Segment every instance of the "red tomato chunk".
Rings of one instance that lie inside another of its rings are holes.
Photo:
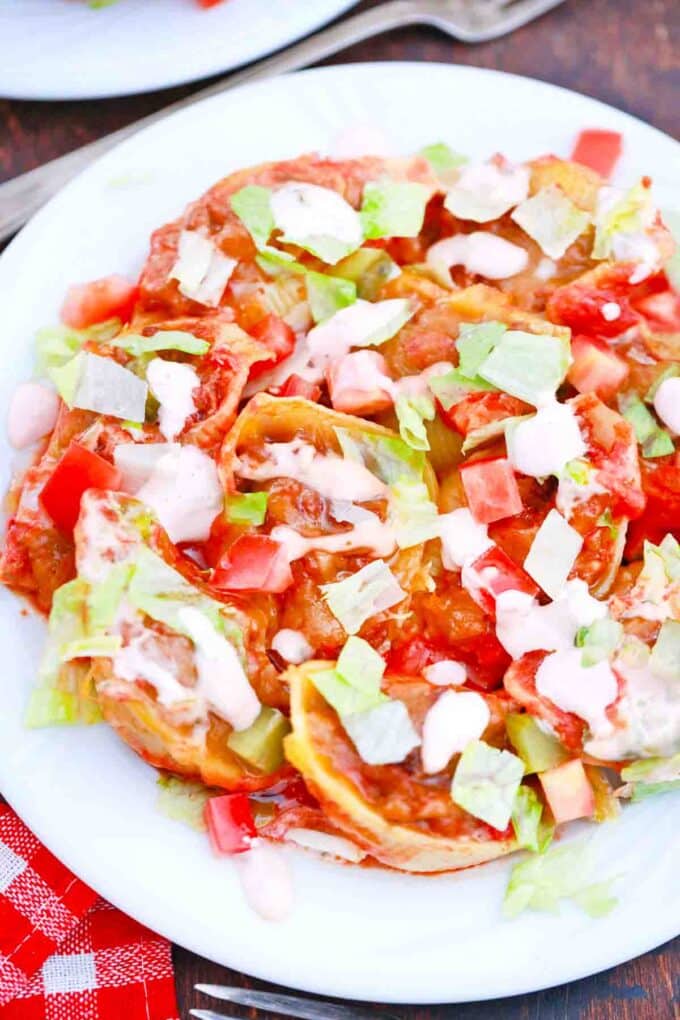
[[[113,318],[126,322],[131,318],[139,289],[120,275],[114,274],[101,279],[70,287],[61,309],[61,319],[67,325],[80,330]]]
[[[250,335],[269,349],[270,355],[252,366],[250,372],[250,378],[256,378],[269,371],[286,358],[293,352],[295,345],[295,334],[291,327],[282,319],[274,315],[268,315],[250,329]]]
[[[221,558],[213,575],[213,584],[218,588],[235,591],[256,591],[278,593],[283,591],[292,584],[293,578],[286,552],[282,545],[267,536],[245,534],[240,536]]]
[[[210,798],[206,804],[204,814],[212,847],[217,854],[235,854],[250,850],[252,840],[256,835],[256,829],[248,796],[242,793],[236,793]]]
[[[620,133],[601,129],[588,129],[581,132],[578,136],[571,157],[573,161],[590,168],[605,178],[609,178],[622,152],[622,137]]]
[[[74,442],[68,448],[40,493],[40,499],[45,509],[57,527],[64,532],[72,532],[79,517],[81,499],[84,492],[91,488],[110,490],[121,489],[122,481],[121,473],[107,460],[79,444]]]
[[[477,521],[487,524],[520,513],[523,508],[522,500],[514,473],[510,462],[503,457],[472,462],[461,467],[460,473],[467,500],[471,511]]]

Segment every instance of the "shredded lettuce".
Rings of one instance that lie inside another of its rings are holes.
[[[551,184],[523,202],[512,211],[511,217],[539,246],[546,256],[552,259],[560,259],[571,245],[583,232],[590,221],[590,216],[573,203],[556,184]]]
[[[181,822],[200,832],[207,831],[207,826],[204,819],[205,806],[213,791],[201,783],[168,774],[160,774],[157,781],[158,791],[156,805],[159,812],[174,821]]]
[[[680,622],[668,618],[663,622],[649,659],[649,667],[654,674],[671,681],[680,679]]]
[[[640,398],[633,393],[619,396],[619,408],[623,416],[632,426],[638,443],[642,446],[643,457],[651,458],[663,456],[674,452],[674,445],[669,433],[658,425],[656,420]]]
[[[357,299],[356,285],[350,280],[309,271],[306,275],[306,285],[308,299],[313,318],[316,323],[322,322],[329,318],[342,308],[346,307],[354,303]]]
[[[62,647],[62,658],[65,662],[75,659],[97,657],[113,657],[122,645],[122,638],[118,635],[95,634],[69,642]]]
[[[361,246],[363,238],[360,215],[337,190],[308,183],[291,181],[278,187],[271,193],[270,206],[276,228],[283,233],[279,241],[300,247],[333,266]]]
[[[652,758],[635,761],[625,766],[621,772],[621,777],[627,785],[619,793],[630,797],[634,801],[642,800],[654,795],[667,793],[680,788],[680,753],[668,758]]]
[[[266,516],[268,499],[268,492],[238,493],[231,494],[227,499],[225,505],[225,515],[228,521],[233,524],[258,526],[263,524]]]
[[[342,719],[346,714],[365,712],[389,699],[379,690],[385,667],[382,657],[363,639],[350,636],[340,654],[335,668],[310,674],[312,682],[328,703],[334,708]]]
[[[529,333],[518,330],[507,330],[478,369],[478,373],[483,379],[504,391],[535,406],[540,406],[552,398],[566,374],[570,361],[570,344],[568,339]]]
[[[524,771],[524,766],[520,758],[509,752],[495,748],[481,740],[469,742],[462,754],[455,771],[451,787],[451,795],[454,802],[474,816],[501,831],[505,829],[510,821],[516,796]]]
[[[546,853],[533,855],[513,867],[504,898],[503,911],[506,918],[514,918],[526,909],[540,911],[557,912],[561,900],[571,900],[581,907],[591,918],[603,916],[616,906],[617,901],[611,890],[613,879],[593,883],[593,862],[587,846],[583,843],[573,844],[553,846]]]
[[[264,249],[275,226],[274,217],[271,208],[271,193],[270,189],[255,185],[248,185],[231,196],[230,205],[250,234],[258,249]]]
[[[104,343],[111,340],[120,331],[121,323],[119,319],[111,319],[83,330],[79,330],[65,326],[46,327],[39,330],[35,336],[36,354],[36,375],[49,375],[50,370],[62,367],[78,353],[86,342]]]
[[[114,565],[109,569],[106,577],[96,584],[89,586],[85,598],[85,611],[87,623],[87,629],[89,633],[98,633],[106,630],[114,621],[119,608],[122,597],[131,577],[134,567],[132,562],[122,562]]]
[[[424,147],[417,153],[427,160],[435,173],[439,175],[444,174],[448,171],[452,170],[468,162],[467,157],[453,151],[446,143],[438,142]]]
[[[402,701],[386,699],[381,703],[367,710],[344,715],[342,720],[344,728],[350,737],[363,761],[372,765],[383,765],[401,762],[413,750],[420,745],[420,739],[410,718],[406,705]]]
[[[583,544],[583,538],[565,519],[557,510],[552,508],[537,531],[524,563],[524,569],[552,599],[558,598],[561,594],[570,572]]]
[[[535,790],[531,786],[520,785],[515,798],[512,811],[512,824],[519,847],[538,853],[544,853],[552,840],[555,826],[550,822],[542,818],[543,812],[543,805]]]
[[[595,238],[592,253],[594,259],[605,259],[612,256],[615,238],[619,235],[634,235],[644,231],[649,226],[654,214],[651,199],[650,190],[640,181],[612,203],[608,203],[603,211],[598,210],[595,221],[596,225]]]
[[[341,581],[321,586],[323,596],[330,610],[348,634],[356,634],[369,618],[392,607],[403,600],[406,596],[393,573],[384,561],[379,559],[368,564],[355,573]]]
[[[395,531],[397,545],[401,549],[411,548],[436,537],[439,533],[439,518],[437,505],[431,500],[426,484],[413,478],[404,478],[392,484],[389,495],[389,523]]]
[[[186,331],[174,330],[160,330],[152,336],[148,337],[136,334],[124,334],[112,340],[112,346],[118,347],[136,358],[156,351],[175,350],[192,355],[204,355],[210,348],[209,342],[201,339]]]
[[[427,394],[399,394],[395,403],[395,410],[399,424],[400,437],[413,449],[422,451],[429,450],[430,446],[425,421],[432,421],[435,416],[435,410],[433,398]]]
[[[82,351],[61,367],[51,369],[49,373],[61,397],[70,406],[93,411],[97,413],[135,422],[144,422],[148,388],[146,382],[111,358],[93,354],[88,351]]]
[[[478,376],[470,378],[463,375],[459,368],[455,368],[447,373],[435,376],[429,379],[428,383],[429,387],[439,402],[446,411],[459,402],[469,393],[474,392],[495,391],[497,387]]]
[[[595,620],[590,626],[580,628],[576,636],[576,645],[582,648],[581,662],[584,667],[589,667],[609,658],[617,648],[623,635],[623,628],[621,624],[610,617]]]
[[[460,325],[458,338],[455,343],[459,356],[459,372],[468,379],[473,380],[477,377],[479,368],[507,331],[507,325],[496,321],[469,324],[464,322]]]
[[[385,484],[390,485],[403,479],[422,480],[425,463],[424,452],[414,450],[400,438],[395,436],[387,436],[366,432],[351,431],[343,428],[334,428],[335,432],[344,457],[362,464]]]
[[[365,238],[371,239],[387,237],[416,237],[421,231],[430,191],[423,184],[407,181],[394,181],[386,180],[381,182],[370,182],[365,185],[360,215]]]
[[[468,432],[465,437],[461,449],[463,455],[503,435],[508,439],[513,433],[515,426],[521,422],[526,421],[532,416],[510,416],[492,421]],[[508,449],[510,452],[510,441],[508,441]],[[513,455],[510,453],[511,461]]]

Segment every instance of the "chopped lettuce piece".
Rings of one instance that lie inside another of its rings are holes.
[[[553,846],[544,854],[533,855],[513,867],[504,898],[503,911],[506,918],[514,918],[526,909],[540,911],[557,912],[561,900],[571,899],[592,917],[604,916],[618,903],[610,889],[615,878],[602,882],[593,882],[593,865],[590,853],[585,844],[573,844]]]
[[[546,256],[552,259],[560,259],[571,245],[585,230],[590,220],[589,215],[573,203],[556,184],[551,184],[524,201],[513,210],[511,217],[539,246]]]
[[[378,691],[354,686],[340,675],[337,669],[328,669],[311,674],[310,678],[313,684],[326,701],[332,706],[342,719],[349,714],[364,712],[387,700],[387,696]]]
[[[424,147],[417,153],[427,160],[434,171],[438,175],[443,174],[460,166],[469,161],[467,157],[453,151],[446,143],[438,142]]]
[[[680,788],[680,753],[668,758],[652,758],[635,761],[625,766],[621,772],[621,777],[627,785],[618,791],[619,795],[629,796],[634,801],[643,800],[650,796],[667,793]]]
[[[671,257],[665,262],[664,269],[667,276],[672,286],[675,290],[680,291],[680,211],[676,210],[663,210],[663,221],[671,233],[675,242],[675,249]]]
[[[347,639],[338,659],[336,669],[347,682],[360,689],[372,689],[379,690],[381,681],[385,670],[385,664],[383,658],[372,647],[369,643],[358,637],[352,636]]]
[[[122,645],[122,638],[118,635],[97,634],[85,637],[66,643],[62,649],[62,660],[67,661],[82,658],[105,657],[113,657]]]
[[[496,386],[486,381],[479,376],[469,378],[463,375],[459,368],[455,368],[447,373],[435,376],[428,380],[429,388],[446,411],[459,402],[468,394],[472,392],[496,391]]]
[[[270,189],[255,185],[248,185],[231,196],[230,205],[250,234],[258,249],[264,249],[275,226],[274,218],[271,207],[271,193]]]
[[[649,659],[649,667],[653,673],[665,679],[677,681],[680,677],[680,622],[668,618],[663,622]]]
[[[258,526],[263,524],[266,516],[268,500],[268,492],[234,493],[228,496],[225,505],[225,515],[228,521],[233,524]]]
[[[108,342],[120,331],[121,323],[119,319],[112,319],[82,330],[76,329],[62,325],[42,328],[37,332],[35,340],[36,350],[36,375],[49,375],[51,369],[60,368],[73,358],[81,349],[86,342]]]
[[[390,237],[416,237],[422,228],[426,207],[429,197],[429,190],[422,184],[409,181],[396,181],[386,180],[379,182],[370,182],[365,185],[360,215],[365,238],[371,239]]]
[[[565,376],[570,362],[570,340],[547,335],[539,335],[517,330],[507,330],[478,369],[478,373],[483,379],[504,391],[535,406],[540,406],[550,400]]]
[[[553,600],[559,597],[583,544],[583,538],[554,507],[544,519],[535,536],[524,562],[524,569]]]
[[[389,496],[389,522],[395,532],[397,545],[401,549],[411,548],[436,537],[439,533],[439,518],[437,505],[430,499],[429,492],[424,482],[411,478],[403,478],[392,484]]]
[[[209,342],[199,338],[188,332],[179,330],[160,330],[152,336],[148,337],[136,334],[124,334],[112,340],[112,346],[118,347],[136,358],[155,351],[175,350],[192,355],[202,356],[211,348]]]
[[[400,437],[379,435],[368,432],[357,432],[341,428],[334,428],[343,454],[346,458],[362,464],[385,484],[390,485],[403,479],[422,480],[425,463],[424,453],[411,449]]]
[[[372,765],[382,765],[402,762],[410,752],[420,745],[420,739],[410,718],[406,705],[398,700],[385,699],[382,703],[363,711],[343,715],[343,725],[363,761]]]
[[[570,754],[554,734],[546,731],[543,724],[528,713],[509,713],[506,717],[506,726],[509,739],[515,750],[523,762],[526,774],[542,772],[559,765],[568,760]]]
[[[349,306],[357,300],[356,286],[352,281],[315,272],[308,272],[306,276],[306,285],[309,304],[315,323],[322,322],[329,318],[342,308]]]
[[[554,825],[542,818],[543,812],[543,805],[535,790],[531,787],[524,785],[520,785],[515,798],[512,813],[512,824],[519,847],[538,853],[542,853],[546,851],[553,837]]]
[[[594,259],[605,259],[614,255],[614,243],[617,235],[635,235],[644,231],[651,223],[654,213],[651,201],[650,189],[640,182],[612,202],[608,201],[604,209],[599,208],[595,220],[596,225],[595,238],[592,253]],[[608,193],[613,189],[606,189]]]
[[[390,608],[404,599],[406,594],[400,587],[396,578],[385,562],[379,559],[368,564],[355,573],[341,581],[321,586],[323,596],[332,613],[345,629],[348,634],[355,634],[369,618]]]
[[[497,321],[490,321],[479,323],[461,323],[456,345],[459,355],[458,371],[466,378],[473,380],[477,378],[479,368],[507,331],[507,325]]]
[[[118,612],[123,594],[128,584],[134,568],[132,562],[123,562],[114,565],[110,568],[105,578],[96,585],[91,585],[86,595],[86,616],[88,632],[95,633],[103,631],[112,625]]]
[[[609,658],[617,648],[623,635],[623,626],[609,616],[596,620],[589,626],[580,628],[576,636],[576,645],[582,648],[581,662],[584,667],[588,667]]]
[[[475,429],[470,430],[466,435],[461,448],[463,455],[503,435],[507,437],[518,423],[528,420],[531,416],[510,416],[490,422]]]
[[[642,444],[642,450],[643,456],[648,459],[666,456],[674,453],[674,443],[670,435],[666,430],[660,428]]]
[[[276,228],[283,232],[280,241],[301,247],[328,264],[334,265],[361,246],[363,238],[360,216],[338,191],[318,185],[291,180],[272,191],[270,206]]]
[[[213,791],[201,783],[168,774],[160,774],[157,783],[158,791],[156,805],[159,812],[174,821],[181,822],[200,832],[207,831],[207,826],[204,819],[205,806]]]
[[[428,394],[417,394],[409,395],[404,393],[397,396],[395,404],[395,409],[399,425],[400,436],[412,449],[424,451],[430,448],[425,421],[432,421],[435,416],[434,400]]]
[[[71,407],[76,407],[134,422],[144,422],[148,388],[146,382],[111,358],[96,355],[88,351],[82,351],[60,368],[52,368],[49,373],[62,399]]]
[[[233,730],[227,739],[227,746],[241,758],[262,773],[269,775],[279,770],[284,763],[283,740],[291,730],[290,722],[279,710],[263,705],[258,716],[249,728],[239,731]]]
[[[618,401],[620,410],[623,416],[632,426],[638,443],[642,446],[643,457],[652,458],[666,455],[674,452],[674,444],[668,432],[659,426],[656,420],[640,398],[634,394],[626,394],[620,396]]]
[[[510,821],[515,799],[524,771],[522,760],[510,752],[495,748],[480,739],[469,743],[461,755],[453,777],[451,795],[454,802],[476,817],[500,831],[504,830]]]

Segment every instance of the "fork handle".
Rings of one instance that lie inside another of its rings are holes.
[[[224,78],[168,106],[103,137],[0,184],[0,243],[10,237],[63,186],[93,161],[133,134],[170,114],[186,108],[203,99],[220,94],[241,84],[299,69],[328,57],[362,40],[400,26],[428,22],[430,18],[429,11],[420,9],[418,0],[390,0],[390,2],[368,10],[330,27],[269,58],[263,60],[242,71]]]

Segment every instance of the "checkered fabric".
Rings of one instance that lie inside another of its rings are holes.
[[[57,861],[38,841],[7,805],[0,802],[0,1020],[178,1020],[170,945],[101,899]]]

